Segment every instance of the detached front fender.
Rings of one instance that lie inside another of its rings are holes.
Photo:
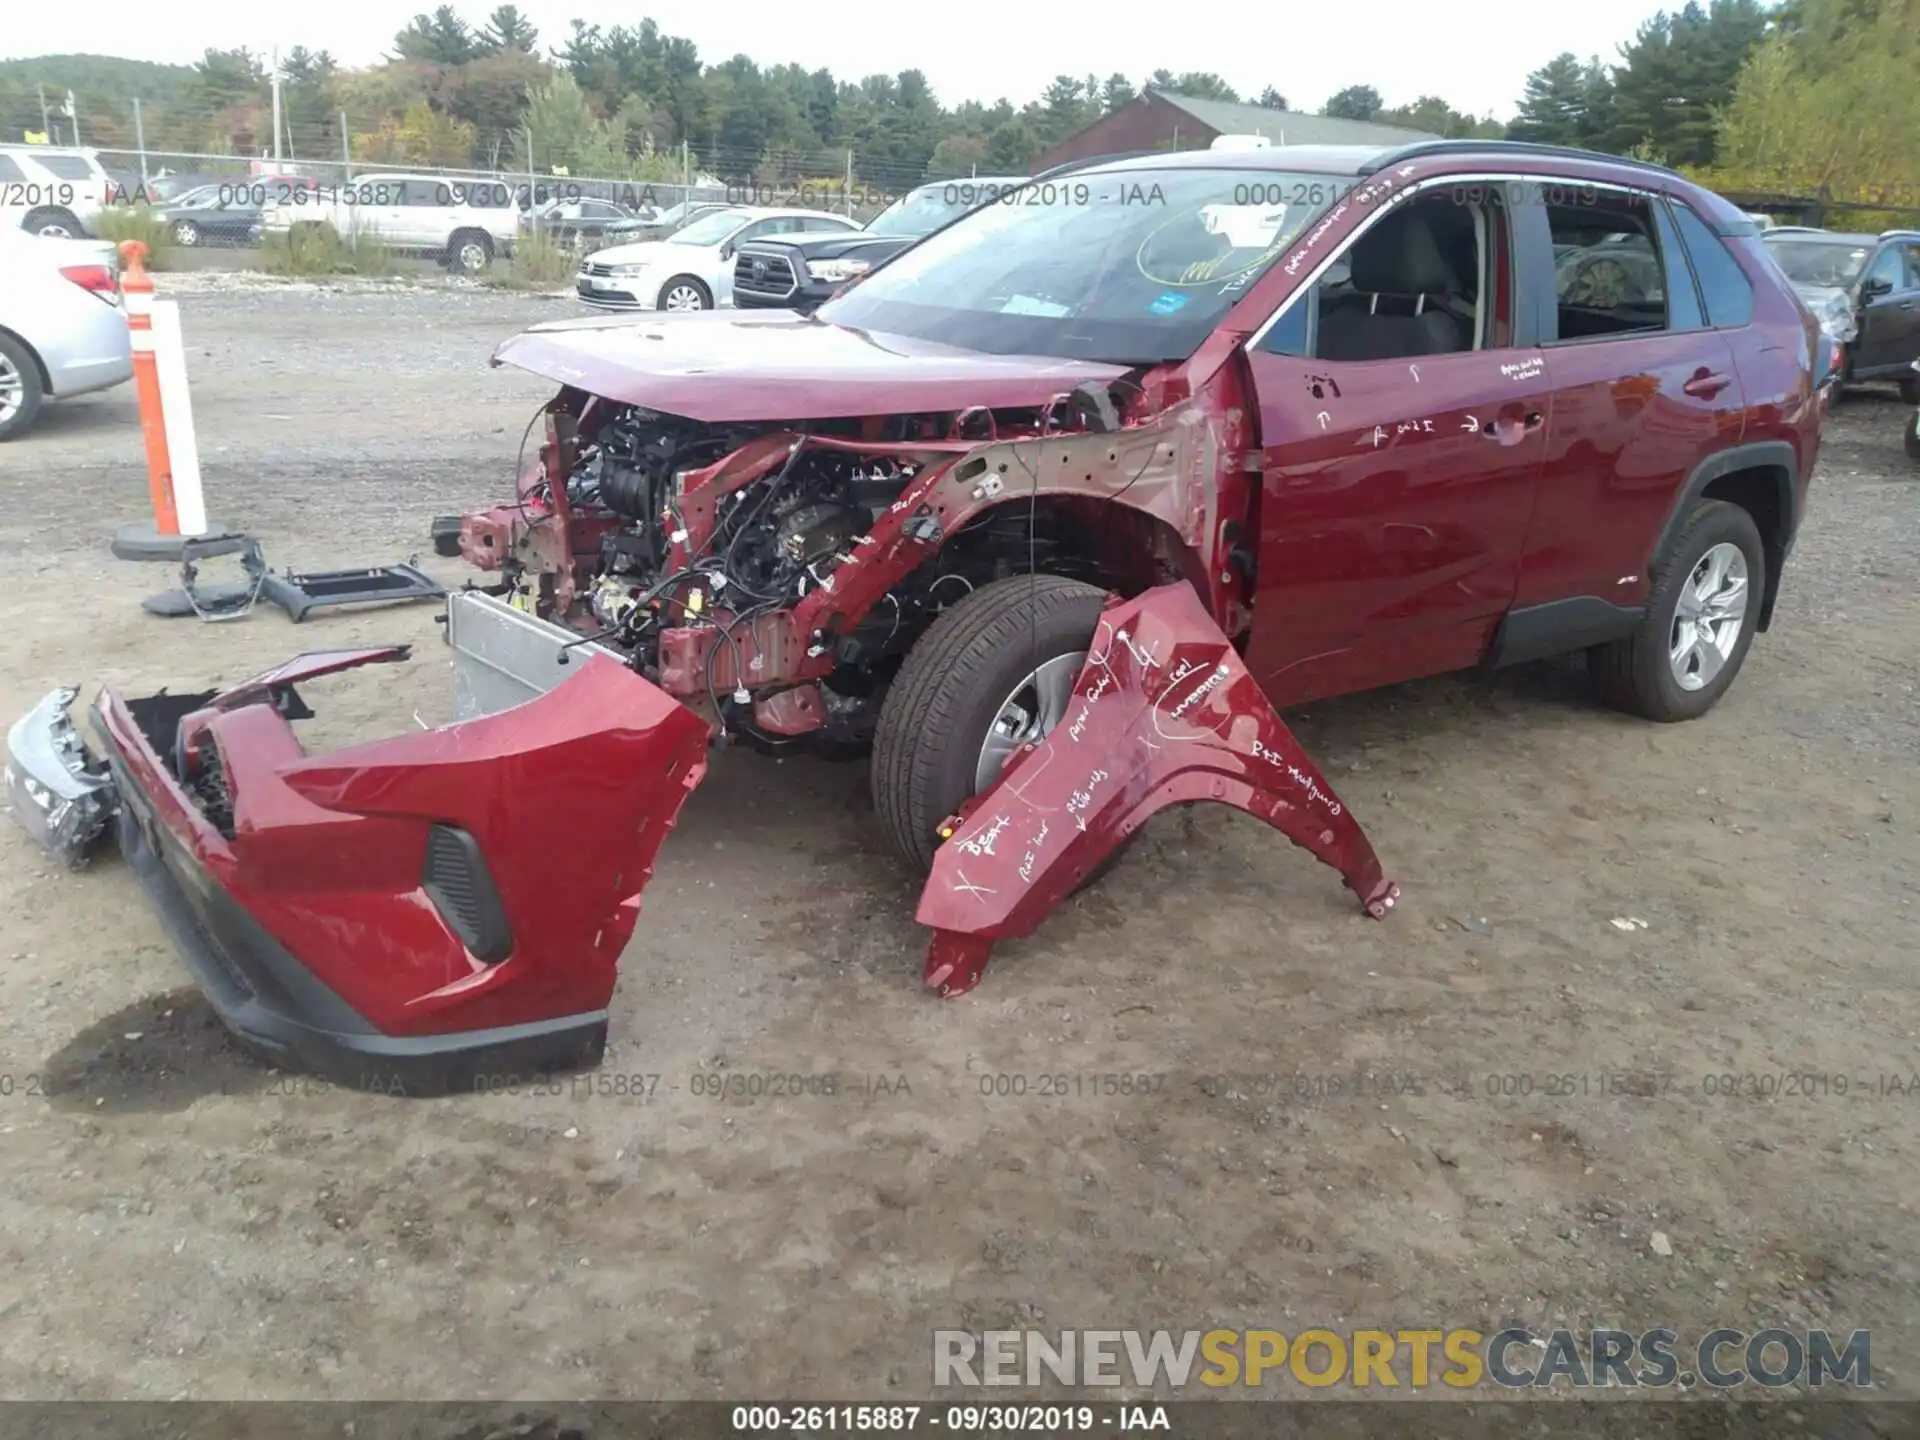
[[[1350,811],[1307,757],[1190,586],[1175,583],[1107,607],[1065,716],[1045,740],[1016,754],[996,782],[947,823],[916,917],[934,930],[925,965],[925,982],[945,996],[964,993],[980,981],[996,939],[1025,937],[1140,825],[1167,805],[1209,800],[1226,803],[1262,819],[1339,872],[1370,915],[1383,918],[1399,896]]]

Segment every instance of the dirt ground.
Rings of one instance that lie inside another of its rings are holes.
[[[1211,808],[1160,817],[1114,875],[1000,956],[977,992],[943,1004],[920,989],[916,887],[882,851],[861,767],[723,754],[666,849],[624,966],[603,1070],[556,1093],[403,1100],[335,1090],[264,1070],[228,1045],[118,860],[69,876],[0,825],[0,1308],[5,1398],[912,1397],[928,1393],[933,1328],[1479,1327],[1871,1327],[1876,1383],[1920,1395],[1920,1095],[1862,1093],[1920,1070],[1915,944],[1920,490],[1890,397],[1859,397],[1833,421],[1779,613],[1726,701],[1700,723],[1660,728],[1600,710],[1566,664],[1402,686],[1289,716],[1364,824],[1405,898],[1384,924],[1364,919],[1332,874],[1247,817]],[[545,385],[485,364],[497,339],[570,303],[449,288],[324,289],[179,279],[210,507],[291,570],[429,556],[428,519],[505,491],[517,440]],[[130,389],[52,409],[33,438],[0,449],[0,549],[9,579],[0,647],[0,715],[11,719],[61,681],[199,689],[311,647],[418,641],[409,667],[309,686],[315,748],[447,718],[451,677],[431,606],[318,617],[297,630],[276,610],[220,627],[146,617],[137,603],[171,576],[109,558],[106,538],[146,504],[134,398]],[[835,1095],[715,1100],[714,1075],[837,1075]],[[1159,1077],[1116,1094],[1099,1076]]]

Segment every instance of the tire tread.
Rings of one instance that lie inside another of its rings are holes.
[[[1107,592],[1085,582],[1047,574],[1015,575],[983,585],[939,616],[909,652],[884,701],[874,743],[871,782],[876,813],[891,842],[904,859],[923,870],[930,865],[936,845],[933,829],[945,816],[929,816],[944,752],[922,738],[952,730],[961,706],[978,696],[976,677],[1004,651],[1065,608],[1093,603],[1103,609]]]

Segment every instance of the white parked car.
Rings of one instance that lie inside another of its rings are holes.
[[[98,391],[127,381],[132,375],[130,334],[122,299],[116,251],[109,242],[29,234],[17,228],[0,226],[0,443],[26,432],[45,400]]]
[[[399,174],[369,174],[343,184],[302,188],[306,182],[266,182],[267,196],[260,215],[263,236],[286,235],[302,226],[330,225],[341,237],[366,236],[393,250],[432,255],[443,259],[450,268],[471,274],[486,270],[496,256],[510,255],[518,232],[519,212],[511,187],[497,181],[434,178]]]
[[[850,218],[816,210],[734,207],[703,216],[663,239],[607,248],[593,253],[582,265],[576,277],[576,293],[582,301],[599,309],[702,311],[731,304],[735,250],[745,241],[814,232],[857,231],[861,226]]]
[[[86,224],[108,205],[114,184],[98,160],[95,150],[35,145],[0,145],[0,228],[15,228],[53,237],[77,238],[87,236]]]

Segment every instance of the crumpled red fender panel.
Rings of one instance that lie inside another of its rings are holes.
[[[1351,813],[1305,754],[1190,586],[1179,582],[1108,606],[1063,719],[1046,740],[1016,755],[993,786],[966,805],[935,856],[916,917],[933,930],[924,980],[943,995],[961,995],[980,981],[996,939],[1025,937],[1148,817],[1170,804],[1207,800],[1224,802],[1264,820],[1339,872],[1370,915],[1383,918],[1399,896]]]

